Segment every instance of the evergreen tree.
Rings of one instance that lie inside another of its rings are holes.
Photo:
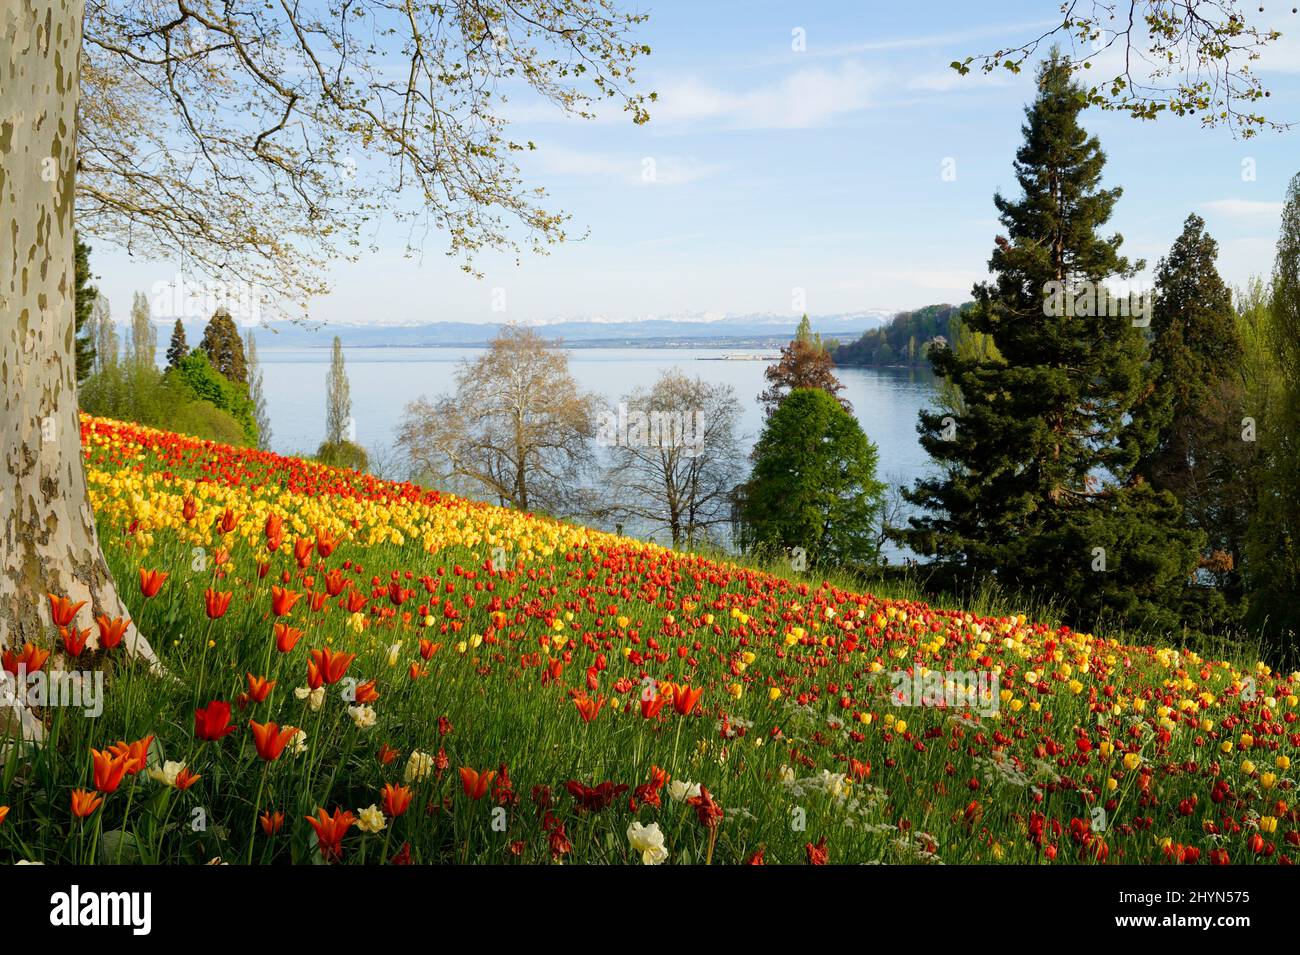
[[[239,384],[247,385],[247,370],[242,341],[235,322],[224,307],[220,307],[215,312],[205,329],[203,337],[198,348],[206,354],[212,366],[229,380]]]
[[[327,398],[325,444],[338,445],[351,439],[351,406],[350,391],[340,337],[334,336],[331,363],[326,382]]]
[[[167,368],[175,368],[189,353],[184,327],[179,317],[174,324],[166,355],[167,363]]]
[[[97,333],[95,319],[95,303],[99,293],[97,288],[90,284],[92,279],[89,264],[90,247],[78,237],[75,241],[75,286],[74,293],[76,378],[79,384],[91,374],[95,364],[95,348]]]
[[[1158,266],[1151,329],[1151,358],[1155,373],[1153,395],[1136,412],[1154,427],[1154,444],[1144,452],[1136,468],[1157,490],[1171,491],[1181,503],[1186,525],[1205,534],[1207,540],[1199,563],[1204,574],[1213,578],[1222,597],[1234,604],[1241,600],[1240,567],[1247,523],[1253,506],[1248,478],[1256,445],[1242,440],[1243,397],[1240,370],[1243,354],[1231,292],[1216,270],[1217,244],[1205,231],[1204,219],[1191,214],[1173,247]],[[1199,616],[1223,618],[1227,615],[1221,600],[1204,607]]]
[[[737,503],[737,537],[744,548],[765,551],[802,548],[810,564],[859,565],[874,563],[878,556],[877,522],[885,488],[876,478],[877,452],[853,416],[823,389],[797,388],[779,405],[768,420],[754,450],[754,466],[751,478],[740,490]]]
[[[1271,414],[1258,421],[1261,462],[1257,512],[1249,530],[1246,572],[1252,624],[1268,628],[1281,657],[1288,652],[1294,659],[1300,631],[1300,604],[1295,597],[1300,591],[1300,173],[1291,180],[1283,212],[1267,320],[1267,343],[1271,350],[1271,365],[1276,369]]]
[[[829,350],[823,347],[818,336],[812,333],[809,320],[805,314],[798,326],[795,339],[782,348],[778,360],[766,368],[764,374],[768,387],[758,396],[767,416],[771,415],[789,393],[798,388],[813,388],[822,390],[836,398],[844,409],[851,412],[851,405],[844,399],[838,397],[844,386],[833,373],[834,363]]]
[[[989,264],[995,280],[974,287],[975,307],[962,320],[973,331],[990,336],[999,358],[938,348],[932,358],[936,371],[961,393],[963,413],[921,412],[921,443],[943,469],[937,476],[920,480],[905,496],[925,511],[895,535],[919,553],[936,557],[940,569],[959,576],[992,574],[1010,586],[1053,593],[1071,608],[1074,619],[1092,623],[1102,609],[1168,621],[1195,558],[1194,536],[1177,528],[1178,503],[1134,478],[1139,451],[1151,444],[1153,424],[1134,421],[1134,412],[1150,388],[1146,343],[1133,319],[1106,290],[1105,281],[1130,278],[1138,269],[1119,254],[1120,236],[1099,237],[1121,190],[1100,188],[1105,154],[1078,122],[1087,97],[1071,79],[1069,63],[1054,49],[1039,71],[1037,96],[1028,108],[1014,168],[1022,196],[994,198],[1007,235],[998,237]]]
[[[133,297],[131,317],[130,357],[136,364],[147,367],[156,367],[157,341],[157,333],[152,321],[149,303],[144,293],[136,292]]]
[[[258,358],[254,334],[251,330],[246,333],[245,351],[249,383],[249,397],[253,407],[253,413],[258,432],[258,447],[262,450],[270,450],[271,427],[263,388],[263,375]]]

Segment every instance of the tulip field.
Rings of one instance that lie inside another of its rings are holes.
[[[1012,616],[990,617],[790,578],[296,459],[83,416],[81,441],[102,545],[134,622],[156,651],[158,666],[125,653],[124,623],[51,593],[48,640],[4,651],[3,666],[15,680],[103,672],[101,712],[46,701],[30,706],[46,732],[43,745],[8,744],[0,761],[0,862],[656,864],[1290,864],[1300,853],[1300,816],[1291,765],[1300,747],[1300,677],[1253,661],[1206,659],[1175,645],[1138,646]],[[965,674],[978,674],[978,699],[950,692]],[[898,687],[937,686],[924,700]]]

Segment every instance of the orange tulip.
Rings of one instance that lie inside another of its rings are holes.
[[[255,703],[260,703],[264,702],[275,685],[277,681],[268,681],[264,676],[256,676],[247,672],[246,677],[249,687],[249,696]]]
[[[260,815],[259,819],[261,827],[265,835],[272,836],[278,833],[283,826],[285,817],[283,812],[277,811],[273,813],[264,812]]]
[[[459,771],[465,795],[474,800],[480,800],[485,796],[492,780],[496,775],[496,771],[488,770],[481,772],[468,767],[460,767]]]
[[[226,508],[220,518],[217,525],[219,531],[224,534],[230,533],[237,527],[238,521],[237,517],[230,508]]]
[[[0,806],[0,824],[2,824],[10,811],[10,806]]]
[[[382,765],[389,765],[400,755],[400,751],[395,749],[384,743],[381,746],[378,752],[378,758]]]
[[[327,684],[331,685],[341,681],[351,663],[355,658],[355,654],[336,652],[326,647],[312,650],[310,655],[320,677]]]
[[[355,698],[354,702],[359,705],[366,705],[376,702],[380,697],[374,679],[360,684],[355,689],[354,694]]]
[[[318,808],[317,817],[305,817],[317,834],[318,846],[324,859],[339,859],[342,850],[341,843],[347,831],[356,820],[352,812],[336,808],[332,817],[327,815],[323,808]]]
[[[175,781],[175,788],[182,790],[187,790],[201,779],[201,774],[194,773],[187,767],[180,770],[177,774]]]
[[[589,723],[595,719],[603,706],[605,701],[604,697],[598,697],[594,699],[586,696],[575,697],[573,701],[581,716],[584,723]]]
[[[135,775],[146,768],[148,760],[148,750],[154,738],[153,734],[131,743],[121,741],[108,748],[110,752],[124,760],[126,764],[125,775]]]
[[[693,689],[688,685],[683,684],[674,686],[673,695],[673,707],[679,715],[689,715],[695,707],[703,691],[702,687]]]
[[[112,649],[117,647],[121,642],[129,625],[130,621],[121,617],[109,619],[105,614],[96,618],[100,634],[100,647],[104,649]]]
[[[21,670],[30,675],[41,670],[50,655],[50,651],[41,649],[30,643],[26,643],[21,653],[16,654],[7,650],[0,654],[0,665],[9,672],[17,676]]]
[[[71,624],[80,608],[85,605],[85,601],[81,601],[74,604],[66,597],[47,594],[50,603],[51,617],[56,627],[66,627]]]
[[[276,617],[288,615],[296,603],[301,597],[300,593],[273,585],[272,590],[272,610]]]
[[[413,794],[408,786],[386,783],[381,792],[385,811],[390,818],[399,817],[406,813],[410,805]]]
[[[277,648],[282,654],[292,651],[304,634],[303,630],[281,623],[275,623],[274,632]]]
[[[59,627],[65,651],[69,656],[78,657],[85,648],[91,633],[89,628],[82,630],[75,627]]]
[[[291,741],[298,731],[296,727],[288,726],[282,729],[274,721],[263,724],[250,720],[250,726],[254,737],[257,753],[263,760],[272,761],[278,759],[287,744]]]
[[[419,641],[419,651],[422,658],[427,661],[438,651],[442,645],[441,643],[435,643],[422,637]]]
[[[408,673],[410,680],[417,680],[427,676],[428,670],[417,663],[413,662],[409,665]]]
[[[140,590],[145,598],[151,598],[155,596],[169,576],[167,572],[156,570],[147,570],[139,568]]]
[[[338,537],[329,534],[321,528],[317,526],[316,531],[316,546],[317,552],[321,558],[329,558],[337,546],[338,542]]]
[[[84,818],[92,814],[102,803],[102,798],[84,789],[75,789],[71,795],[71,809],[74,816],[78,818]]]
[[[197,504],[193,497],[187,495],[183,501],[182,516],[187,523],[192,521],[197,513]]]
[[[227,612],[234,593],[229,592],[218,592],[211,588],[207,588],[204,593],[206,614],[210,620],[220,619]]]
[[[114,754],[110,751],[102,752],[92,748],[94,788],[100,793],[113,793],[118,789],[128,767],[128,757]]]

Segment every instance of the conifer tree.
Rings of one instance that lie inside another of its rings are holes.
[[[799,388],[815,388],[826,392],[837,399],[845,410],[851,412],[851,406],[847,400],[838,396],[844,387],[834,373],[834,363],[829,350],[822,346],[819,335],[812,333],[810,321],[805,313],[797,329],[795,338],[782,348],[778,360],[766,368],[764,374],[768,386],[758,397],[769,417],[792,391]]]
[[[1157,490],[1169,490],[1180,500],[1186,525],[1204,533],[1207,539],[1200,561],[1202,570],[1214,578],[1221,593],[1234,604],[1241,598],[1240,573],[1244,537],[1253,503],[1248,477],[1257,445],[1242,439],[1243,400],[1240,370],[1243,353],[1231,292],[1216,270],[1217,244],[1205,231],[1204,219],[1194,214],[1187,218],[1182,232],[1157,269],[1151,332],[1151,359],[1154,371],[1154,394],[1136,413],[1155,424],[1153,445],[1143,454],[1136,468]]]
[[[168,368],[176,368],[179,364],[189,353],[184,327],[179,317],[174,324],[166,355]]]
[[[755,447],[752,478],[737,491],[737,538],[746,549],[787,551],[799,547],[810,564],[862,566],[874,563],[878,555],[877,524],[885,488],[876,478],[877,450],[854,418],[821,388],[795,388],[769,418]]]
[[[1070,608],[1073,618],[1091,623],[1102,610],[1169,621],[1195,557],[1193,535],[1180,531],[1178,503],[1135,477],[1139,452],[1151,445],[1154,422],[1134,420],[1134,412],[1151,389],[1145,339],[1133,316],[1104,284],[1129,278],[1141,267],[1120,256],[1121,236],[1099,236],[1122,190],[1100,186],[1105,157],[1098,142],[1078,122],[1087,97],[1071,79],[1069,63],[1055,49],[1039,70],[1037,96],[1028,108],[1014,167],[1021,197],[994,196],[1006,236],[998,236],[989,264],[995,279],[974,287],[975,306],[963,319],[970,330],[990,336],[998,358],[940,349],[932,356],[936,371],[960,392],[964,410],[959,414],[924,411],[920,418],[921,443],[940,466],[940,474],[920,480],[905,496],[925,512],[910,519],[911,527],[894,535],[956,576],[991,575],[1012,588],[1052,593]]]
[[[205,329],[199,348],[206,353],[210,363],[227,379],[238,384],[247,384],[247,370],[242,341],[236,325],[229,312],[223,307],[217,309]]]

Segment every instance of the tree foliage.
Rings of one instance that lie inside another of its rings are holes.
[[[638,123],[646,121],[646,97],[631,92],[635,59],[650,50],[632,36],[646,16],[621,13],[612,0],[455,0],[439,4],[357,0],[342,4],[263,3],[259,0],[165,3],[148,0],[87,0],[81,68],[76,214],[81,229],[142,255],[169,260],[182,253],[194,269],[227,282],[248,283],[269,299],[301,304],[324,289],[322,264],[336,255],[353,256],[368,246],[363,224],[381,212],[409,225],[413,247],[431,229],[442,233],[451,253],[468,264],[481,249],[541,247],[564,238],[566,218],[520,180],[514,157],[536,145],[510,136],[502,105],[531,96],[570,116],[591,117],[605,104],[620,106]]]
[[[204,351],[211,365],[229,381],[243,385],[247,385],[247,369],[242,340],[237,327],[229,311],[219,307],[205,328],[198,350]]]
[[[1286,129],[1290,124],[1273,120],[1258,111],[1270,94],[1252,68],[1265,51],[1282,37],[1282,31],[1266,23],[1266,7],[1207,0],[1070,0],[1059,5],[1063,20],[1026,42],[952,62],[951,67],[964,76],[974,63],[984,74],[1002,70],[1017,74],[1045,43],[1062,40],[1072,43],[1077,53],[1067,63],[1077,77],[1098,77],[1081,88],[1088,104],[1121,112],[1149,121],[1165,114],[1199,118],[1204,127],[1224,125],[1245,139],[1262,129]],[[1288,5],[1294,18],[1296,6]]]
[[[601,413],[597,434],[598,443],[608,448],[611,461],[604,478],[612,503],[606,510],[617,521],[632,520],[655,531],[666,530],[673,546],[709,538],[715,528],[731,521],[731,495],[741,476],[742,453],[738,433],[740,406],[733,387],[686,376],[677,369],[665,370],[651,388],[640,388],[625,396],[619,409]]]
[[[823,389],[795,388],[769,417],[753,453],[754,467],[749,481],[739,489],[736,503],[737,539],[746,550],[788,552],[799,547],[810,565],[864,567],[875,563],[879,555],[875,530],[886,487],[876,479],[877,452],[853,416]]]
[[[963,320],[964,326],[991,337],[997,355],[960,355],[946,348],[933,354],[935,370],[959,390],[964,407],[958,416],[923,410],[919,427],[921,442],[942,470],[919,481],[906,497],[923,510],[898,537],[919,553],[936,557],[947,573],[994,575],[1011,585],[1060,595],[1076,618],[1091,621],[1105,607],[1143,615],[1168,619],[1170,596],[1183,585],[1195,556],[1192,535],[1177,529],[1178,505],[1171,495],[1155,494],[1133,471],[1141,450],[1152,442],[1152,425],[1134,412],[1151,391],[1146,343],[1132,316],[1113,306],[1103,283],[1131,276],[1137,267],[1120,255],[1121,237],[1096,234],[1109,218],[1121,190],[1101,188],[1104,153],[1077,121],[1088,97],[1071,79],[1070,65],[1055,54],[1040,68],[1037,96],[1028,109],[1014,169],[1022,196],[994,198],[1007,235],[998,237],[989,263],[995,279],[975,287],[975,306]],[[1096,308],[1055,308],[1060,301],[1093,303]]]
[[[594,435],[595,398],[581,392],[569,371],[567,357],[558,343],[549,341],[526,327],[506,326],[477,360],[463,362],[456,375],[456,391],[433,400],[422,397],[408,404],[398,430],[398,442],[417,469],[442,482],[466,480],[478,494],[516,508],[561,513],[571,510],[577,477],[591,461],[590,441]]]

